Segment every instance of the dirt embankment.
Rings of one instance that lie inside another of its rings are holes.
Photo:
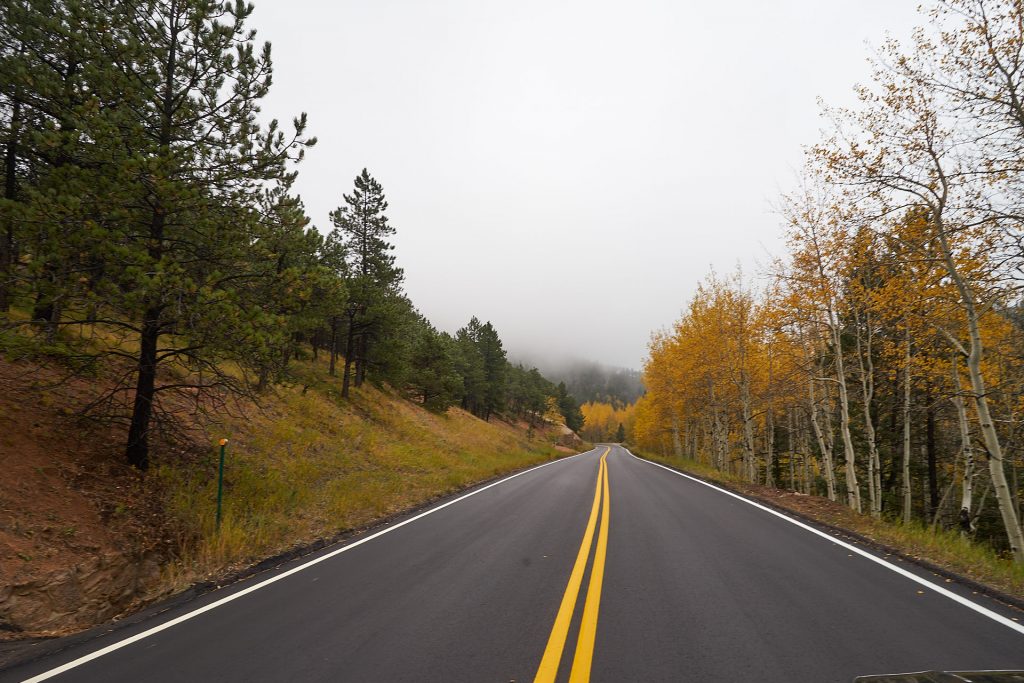
[[[160,568],[174,542],[156,493],[138,473],[121,463],[122,431],[114,427],[82,422],[74,412],[93,397],[94,383],[81,380],[62,381],[61,373],[34,364],[0,361],[0,536],[0,637],[11,637],[29,631],[37,635],[64,633],[98,623],[131,609],[159,587]]]

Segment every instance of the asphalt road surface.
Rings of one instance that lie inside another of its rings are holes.
[[[850,546],[726,492],[634,457],[613,445],[536,468],[440,504],[402,522],[207,595],[134,626],[119,629],[42,660],[0,673],[0,680],[136,681],[445,681],[696,681],[805,682],[849,681],[856,675],[916,670],[1024,668],[1024,616],[916,567]]]

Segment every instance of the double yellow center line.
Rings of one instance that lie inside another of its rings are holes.
[[[551,683],[555,681],[591,549],[600,509],[600,529],[589,583],[570,675],[570,683],[582,683],[589,681],[595,640],[608,540],[609,518],[609,486],[606,460],[611,448],[607,447],[601,457],[598,477],[591,511],[581,545],[535,678],[533,683]]]

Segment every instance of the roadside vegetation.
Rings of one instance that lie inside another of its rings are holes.
[[[0,628],[80,626],[128,608],[97,593],[92,609],[60,624],[60,615],[81,606],[34,604],[46,584],[68,579],[88,557],[148,558],[166,565],[159,580],[150,572],[124,594],[158,593],[318,538],[336,534],[495,475],[555,456],[557,440],[575,444],[583,419],[575,397],[534,368],[510,363],[496,326],[474,316],[454,334],[437,330],[405,294],[383,185],[364,168],[350,167],[354,180],[318,231],[293,189],[298,165],[315,142],[301,113],[286,126],[260,116],[272,79],[271,51],[250,27],[251,4],[205,2],[82,3],[69,0],[14,0],[0,4],[0,149],[0,389],[6,401],[0,417],[10,435],[0,453],[8,472],[0,496],[11,552],[0,559],[4,585],[20,588],[0,595]],[[215,442],[229,438],[223,523],[214,525],[217,472]]]
[[[293,380],[268,389],[257,403],[245,400],[226,402],[216,411],[182,411],[177,430],[154,434],[152,467],[144,474],[123,459],[123,426],[80,417],[80,408],[106,392],[117,370],[100,365],[91,376],[65,374],[50,346],[29,357],[23,344],[17,359],[0,358],[0,460],[6,473],[0,480],[0,628],[3,637],[61,634],[92,626],[197,582],[219,581],[263,559],[375,523],[388,516],[492,477],[576,451],[580,444],[562,424],[557,410],[527,420],[510,415],[485,421],[455,406],[443,413],[427,409],[394,389],[366,384],[341,398],[341,379],[325,373],[326,359],[293,362]],[[222,525],[216,526],[218,454],[214,443],[227,437]]]
[[[851,110],[823,108],[829,132],[809,151],[800,187],[777,202],[787,236],[787,253],[770,265],[764,287],[754,287],[740,275],[708,275],[673,326],[655,335],[643,374],[647,392],[637,405],[632,439],[643,451],[718,478],[825,497],[849,508],[848,526],[948,564],[967,574],[1020,590],[1024,551],[1024,302],[1024,209],[1019,160],[1024,152],[1024,96],[1020,56],[1024,51],[1024,7],[1005,0],[944,0],[925,12],[929,22],[907,45],[888,41],[874,57],[872,79],[857,90],[861,104]]]
[[[271,51],[249,26],[252,5],[189,0],[133,4],[19,0],[0,5],[0,134],[4,147],[0,209],[0,310],[5,350],[58,351],[69,374],[115,368],[103,395],[81,408],[82,416],[124,425],[125,459],[143,472],[153,464],[153,435],[179,427],[186,404],[202,411],[238,399],[253,399],[290,379],[290,367],[301,358],[328,359],[319,372],[340,379],[342,399],[368,384],[388,386],[437,413],[455,404],[486,420],[498,414],[541,415],[555,402],[570,427],[582,424],[577,404],[567,390],[548,381],[535,370],[510,364],[495,326],[474,317],[454,335],[435,329],[403,292],[404,274],[396,262],[384,188],[364,167],[329,217],[331,231],[318,232],[292,189],[304,152],[315,144],[300,113],[288,127],[260,120],[260,106],[272,83]]]
[[[617,401],[609,402],[591,402],[583,403],[581,410],[584,416],[584,426],[579,435],[589,442],[624,442],[627,434],[632,432],[635,420],[635,403],[623,404]]]
[[[545,419],[529,422],[484,421],[455,406],[444,413],[429,411],[388,390],[366,385],[343,399],[341,379],[327,376],[311,387],[297,384],[278,387],[258,406],[250,404],[212,428],[229,439],[223,521],[218,531],[215,522],[217,456],[212,448],[190,462],[177,461],[158,466],[153,472],[167,496],[167,511],[189,538],[178,561],[168,566],[169,585],[180,589],[200,578],[217,575],[229,567],[243,566],[287,548],[332,536],[341,530],[358,529],[382,518],[490,478],[573,451],[557,447],[559,431]],[[315,377],[323,369],[310,362],[298,366]]]

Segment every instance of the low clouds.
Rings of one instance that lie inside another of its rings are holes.
[[[838,103],[852,102],[849,85],[867,76],[865,41],[882,42],[884,26],[898,37],[917,22],[913,0],[823,3],[807,0],[779,3],[559,2],[480,3],[475,0],[287,3],[258,0],[253,23],[274,46],[275,82],[266,114],[285,117],[304,109],[320,142],[301,167],[298,187],[316,224],[322,228],[356,173],[365,165],[385,185],[410,298],[440,327],[453,330],[474,315],[494,322],[510,350],[589,358],[609,364],[639,368],[651,330],[671,322],[710,265],[725,272],[740,264],[750,273],[778,246],[778,228],[768,204],[801,163],[801,146],[815,141],[819,127],[815,97]]]

